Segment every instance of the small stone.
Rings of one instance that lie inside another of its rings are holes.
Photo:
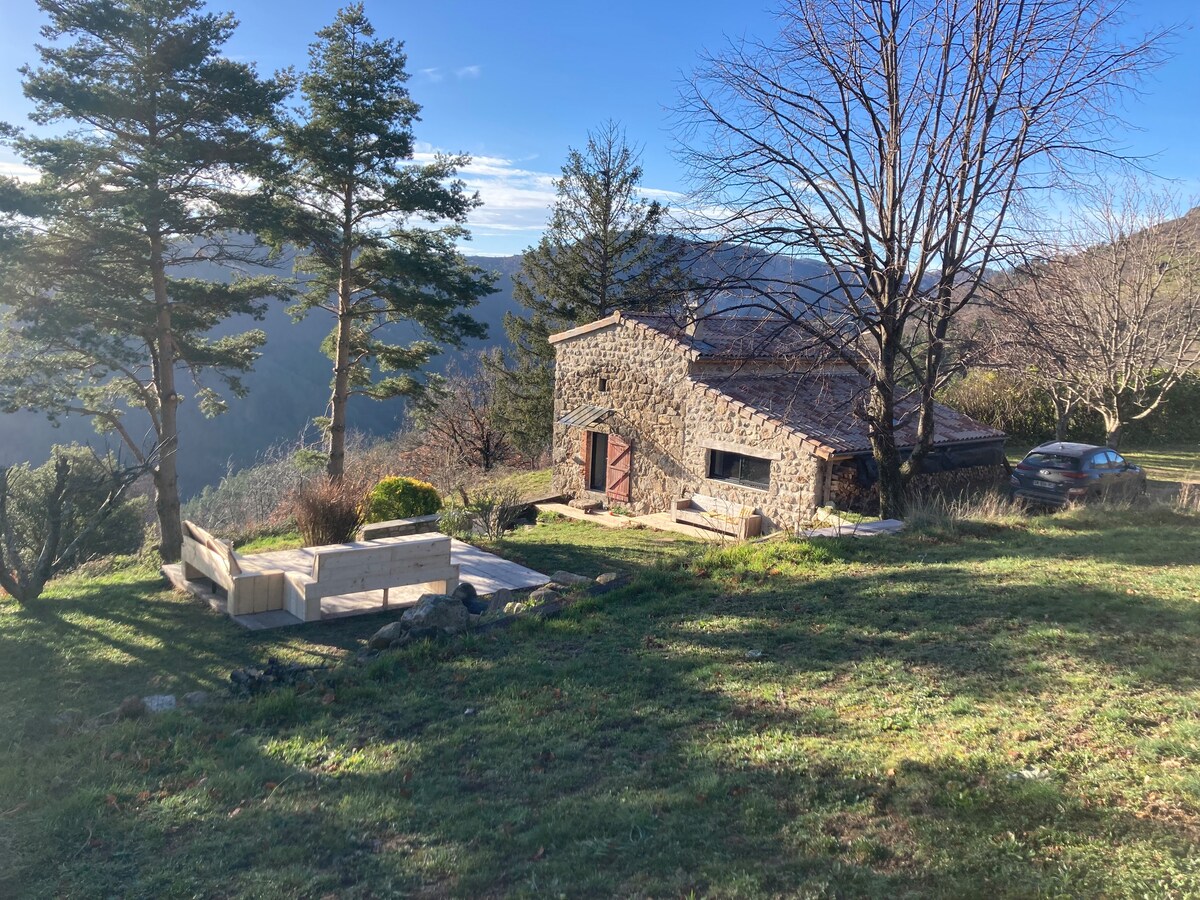
[[[474,708],[465,708],[463,715],[468,717],[477,715],[477,710]]]
[[[500,610],[504,610],[507,605],[513,602],[514,596],[510,589],[502,588],[490,594],[489,601],[489,611]]]
[[[143,700],[146,710],[152,713],[161,713],[173,710],[177,708],[177,700],[175,696],[171,694],[165,694],[161,695],[152,695],[144,697]]]
[[[513,614],[519,614],[522,610],[524,605],[522,603],[513,601],[506,604],[503,609],[504,613],[512,615]]]
[[[529,600],[534,603],[544,603],[557,601],[562,597],[558,592],[548,588],[542,588],[532,592],[529,597]]]
[[[761,649],[751,649],[746,651],[745,655],[747,659],[758,659],[762,658],[764,654]]]
[[[617,573],[613,572],[607,572],[601,574],[596,577],[595,582],[601,585],[607,585],[619,580],[621,576]]]
[[[368,641],[368,647],[372,649],[385,649],[391,646],[393,642],[402,636],[407,629],[403,621],[394,621],[378,630]]]
[[[549,581],[563,585],[578,585],[591,583],[592,579],[563,570],[557,570],[551,576]]]
[[[187,706],[196,707],[208,704],[212,700],[212,696],[208,691],[199,690],[186,693],[183,697],[183,701]]]
[[[146,704],[140,696],[128,696],[121,703],[117,711],[118,718],[123,719],[128,719],[137,718],[145,715],[147,711]]]

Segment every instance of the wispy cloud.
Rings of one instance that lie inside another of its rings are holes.
[[[495,246],[506,248],[502,252],[515,252],[537,240],[546,225],[556,198],[555,181],[562,173],[540,171],[529,166],[530,160],[518,160],[497,156],[480,155],[472,158],[470,164],[459,170],[459,177],[470,191],[479,193],[484,205],[471,214],[470,223],[474,237]],[[650,199],[657,199],[675,206],[683,197],[678,192],[644,187],[639,193]],[[426,143],[415,156],[417,162],[433,161],[438,151]]]
[[[0,178],[13,178],[19,181],[26,182],[32,182],[39,180],[40,174],[36,169],[18,162],[0,160]]]
[[[444,79],[444,75],[438,67],[431,67],[427,68],[419,69],[419,74],[430,81],[439,82]]]
[[[476,64],[457,68],[454,73],[458,79],[477,78],[481,75],[482,67]]]

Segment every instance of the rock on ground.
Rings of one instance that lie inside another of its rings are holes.
[[[368,646],[372,649],[385,649],[391,646],[392,642],[403,636],[407,629],[403,621],[394,621],[380,628],[368,641]]]
[[[530,593],[529,600],[534,603],[544,603],[558,601],[561,595],[557,592],[548,588],[542,588]]]
[[[601,574],[596,577],[595,582],[601,585],[607,585],[619,580],[621,576],[617,573],[613,572],[607,572]]]
[[[400,622],[408,629],[425,628],[437,628],[448,635],[462,631],[467,627],[469,620],[468,610],[459,599],[443,594],[424,594],[418,599],[417,604],[402,615]]]
[[[562,585],[579,585],[591,583],[593,579],[563,570],[560,570],[553,573],[550,578],[550,581]]]
[[[514,597],[512,591],[506,588],[502,588],[490,594],[489,601],[489,612],[499,610],[504,610],[507,605],[513,603]]]

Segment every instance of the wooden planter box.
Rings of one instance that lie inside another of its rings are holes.
[[[713,530],[742,539],[760,536],[762,517],[749,507],[703,495],[694,495],[690,498],[673,501],[672,518],[676,522]]]

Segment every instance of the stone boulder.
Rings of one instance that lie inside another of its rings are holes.
[[[618,573],[612,572],[607,572],[601,574],[596,577],[595,582],[600,585],[607,585],[618,581],[621,577]]]
[[[368,647],[372,649],[386,649],[391,646],[393,642],[401,638],[408,629],[402,621],[394,621],[378,630],[368,641]]]
[[[507,605],[514,601],[514,596],[511,590],[506,588],[502,588],[489,595],[489,601],[488,612],[504,611]]]
[[[413,630],[420,628],[435,628],[446,634],[454,634],[465,630],[469,623],[469,612],[460,599],[444,594],[424,594],[418,600],[416,605],[403,613],[400,622],[406,629]]]
[[[557,584],[569,586],[591,584],[593,579],[563,570],[558,570],[551,575],[550,581]]]
[[[532,592],[529,596],[529,601],[536,604],[560,601],[561,594],[549,588],[542,588]]]

